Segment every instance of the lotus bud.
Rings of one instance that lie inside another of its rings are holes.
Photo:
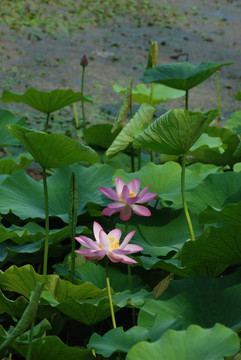
[[[156,41],[151,41],[149,50],[147,66],[146,65],[146,69],[153,68],[155,67],[158,60],[158,46]]]
[[[86,67],[88,64],[88,59],[86,55],[84,55],[81,59],[80,64],[82,67]]]

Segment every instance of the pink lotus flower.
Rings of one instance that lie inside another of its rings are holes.
[[[150,201],[155,198],[159,194],[153,193],[147,193],[150,187],[149,185],[145,188],[138,194],[140,186],[140,180],[137,178],[133,180],[127,185],[118,177],[116,177],[115,181],[116,189],[116,193],[113,189],[105,187],[101,187],[99,190],[107,197],[115,201],[113,203],[109,204],[102,212],[103,215],[111,216],[113,214],[120,211],[120,216],[121,220],[125,221],[129,220],[132,214],[132,211],[138,215],[143,216],[151,216],[151,213],[148,208],[147,208],[136,203],[142,204]]]
[[[137,231],[131,231],[125,238],[121,244],[119,243],[121,236],[121,229],[115,229],[106,234],[100,224],[94,221],[93,226],[93,230],[96,241],[95,241],[85,236],[74,237],[78,242],[87,249],[82,249],[74,251],[83,255],[84,255],[87,260],[91,260],[96,259],[101,260],[106,254],[112,262],[135,263],[137,262],[125,255],[128,254],[135,253],[144,249],[137,245],[133,244],[129,244],[129,242],[135,233]]]

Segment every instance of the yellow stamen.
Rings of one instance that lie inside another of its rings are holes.
[[[119,247],[119,241],[113,236],[108,235],[110,242],[110,246],[109,251],[111,251]]]
[[[135,193],[130,191],[129,194],[130,197],[132,198],[136,197],[136,194]]]

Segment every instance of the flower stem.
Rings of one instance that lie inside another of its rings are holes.
[[[109,277],[109,273],[108,270],[109,262],[107,257],[106,266],[106,280],[108,295],[110,307],[112,321],[113,327],[114,328],[118,327],[116,325],[116,323],[114,311],[112,299],[111,292]]]
[[[191,219],[189,213],[187,204],[186,200],[185,187],[185,170],[186,160],[186,156],[184,153],[182,161],[181,184],[181,189],[183,205],[184,211],[186,218],[188,226],[191,239],[191,240],[195,241],[195,237],[192,225]]]
[[[216,73],[216,78],[217,94],[217,101],[218,115],[218,119],[217,121],[219,125],[221,122],[221,98],[220,93],[219,78],[219,74],[218,76],[219,70],[217,70]]]
[[[44,130],[47,134],[48,129],[48,125],[50,116],[50,113],[47,113],[47,116],[45,124]]]
[[[82,112],[83,126],[84,138],[85,138],[86,122],[85,112],[84,105],[84,98],[83,100],[84,92],[84,78],[85,70],[85,66],[83,66],[82,74],[81,85],[81,91],[82,97],[81,104]]]
[[[129,289],[132,293],[133,289],[133,286],[131,270],[131,264],[128,264],[128,277]],[[133,308],[131,308],[132,316],[132,323],[134,327],[136,324],[136,320],[135,309]],[[126,236],[128,233],[128,225],[126,222],[125,226],[126,230]]]
[[[47,187],[46,170],[45,168],[42,168],[43,178],[44,193],[45,211],[45,235],[44,252],[43,271],[43,275],[46,275],[47,273],[48,252],[48,247],[49,229],[49,218],[48,199],[48,191]]]

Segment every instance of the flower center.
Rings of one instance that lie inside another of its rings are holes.
[[[130,198],[132,198],[136,197],[136,194],[134,192],[130,191],[129,194]]]
[[[109,251],[111,251],[119,247],[119,241],[117,240],[116,239],[114,236],[110,236],[108,235],[110,242],[110,246]]]

